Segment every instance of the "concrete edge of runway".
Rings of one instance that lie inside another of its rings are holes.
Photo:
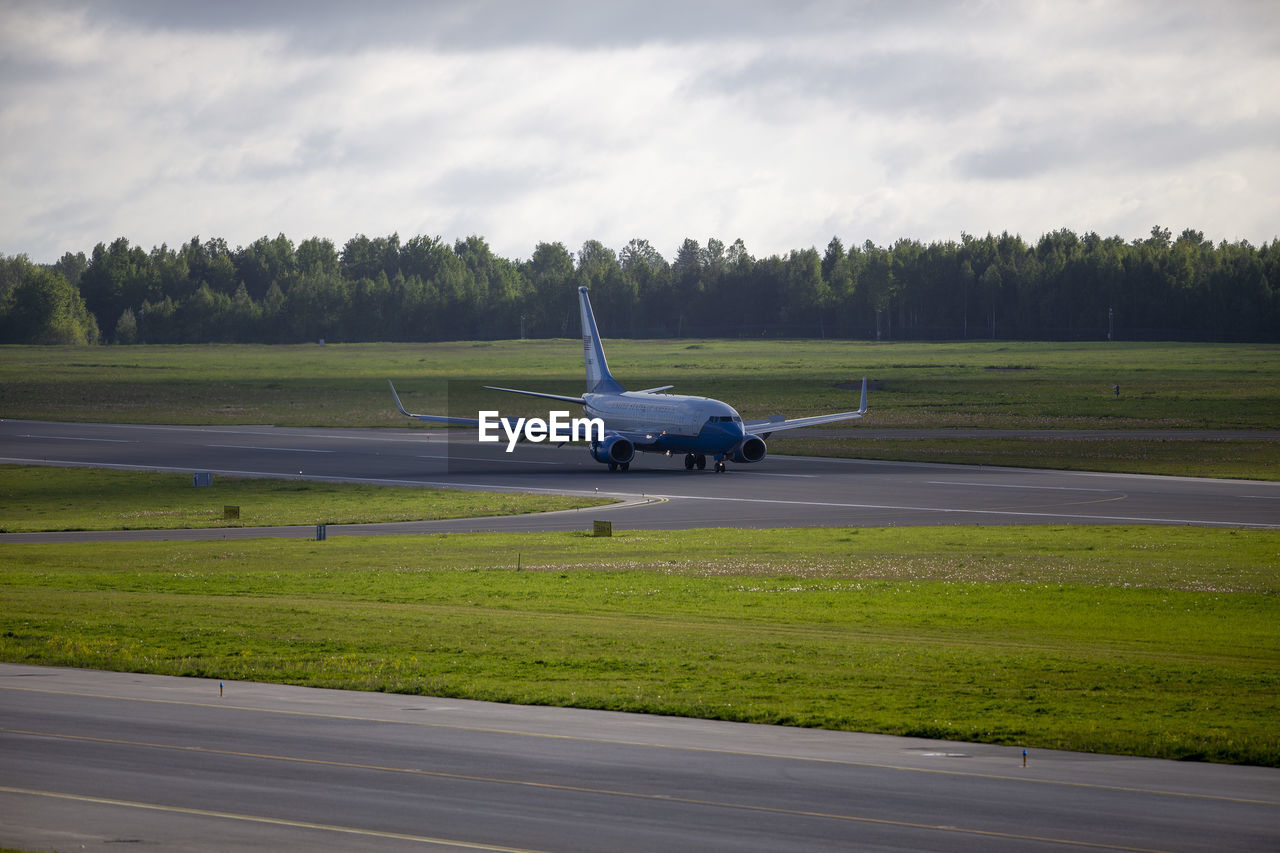
[[[643,746],[683,751],[727,753],[879,767],[898,771],[995,777],[1048,785],[1136,790],[1173,796],[1244,802],[1280,807],[1280,769],[1043,749],[1014,746],[955,741],[550,706],[529,706],[413,695],[340,690],[291,685],[0,663],[0,689],[184,706],[437,728],[453,728],[497,734]]]

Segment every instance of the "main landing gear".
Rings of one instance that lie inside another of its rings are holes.
[[[687,470],[691,470],[695,467],[699,470],[704,470],[707,464],[707,459],[705,455],[689,453],[684,457],[684,465]],[[725,464],[723,460],[716,460],[714,467],[715,473],[724,473],[726,469]]]
[[[698,470],[704,470],[706,466],[706,455],[689,453],[685,456],[684,463],[686,470],[691,470],[696,466]]]
[[[624,463],[608,462],[608,468],[610,472],[616,472],[618,471],[625,472],[629,470],[630,462]]]

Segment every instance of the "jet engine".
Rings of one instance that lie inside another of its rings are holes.
[[[591,454],[597,462],[623,465],[631,462],[635,454],[634,444],[628,439],[620,435],[614,434],[605,437],[604,441],[592,443],[591,448]]]
[[[761,438],[754,435],[747,435],[734,449],[730,455],[731,460],[737,463],[754,463],[762,461],[767,453],[766,442]]]

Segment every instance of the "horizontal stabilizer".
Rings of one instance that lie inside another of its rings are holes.
[[[581,405],[585,405],[585,401],[582,396],[577,397],[551,394],[547,393],[490,386],[482,386],[488,390],[494,390],[543,398]]]

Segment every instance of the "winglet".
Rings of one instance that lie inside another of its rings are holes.
[[[865,414],[867,411],[867,378],[864,376],[862,381],[860,406],[858,412],[860,414]]]
[[[389,378],[388,382],[396,407],[400,413],[408,417],[413,417],[415,416],[404,408],[391,380]]]
[[[454,426],[477,426],[479,423],[478,419],[460,418],[448,416],[411,413],[405,409],[390,378],[388,384],[394,399],[396,407],[400,413],[407,417],[427,422],[444,424]]]

